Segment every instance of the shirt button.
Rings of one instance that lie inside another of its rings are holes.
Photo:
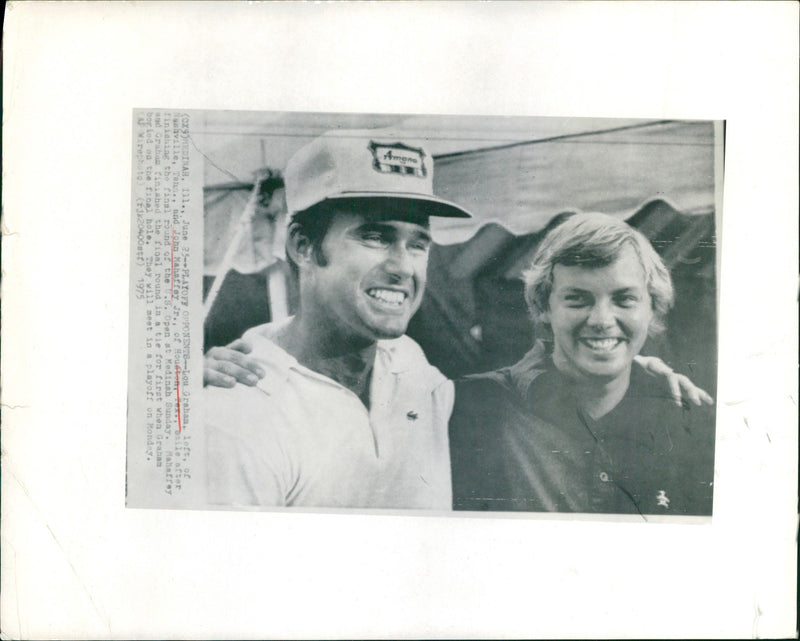
[[[601,472],[599,476],[600,480],[603,482],[607,482],[609,481],[609,477],[607,473],[605,472]]]

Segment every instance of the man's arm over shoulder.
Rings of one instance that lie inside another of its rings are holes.
[[[254,387],[265,375],[265,371],[255,356],[251,355],[254,339],[262,334],[270,324],[266,323],[247,330],[242,337],[225,346],[216,346],[207,351],[204,356],[203,385],[231,388],[238,383]]]

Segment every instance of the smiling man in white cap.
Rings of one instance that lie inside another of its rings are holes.
[[[422,146],[372,131],[333,131],[299,150],[285,167],[287,207],[291,216],[287,236],[287,259],[299,278],[299,311],[292,319],[251,328],[243,337],[252,347],[249,357],[267,374],[253,387],[205,388],[208,467],[208,499],[211,504],[242,505],[450,509],[452,502],[447,431],[453,403],[453,385],[427,361],[420,347],[404,333],[424,294],[430,241],[429,216],[470,217],[463,209],[433,195],[433,160]]]

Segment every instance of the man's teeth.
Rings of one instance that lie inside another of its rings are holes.
[[[401,306],[407,295],[403,292],[384,289],[373,288],[367,291],[368,295],[390,305]]]
[[[618,338],[584,338],[580,340],[586,345],[592,349],[599,350],[610,350],[617,346],[622,340]]]

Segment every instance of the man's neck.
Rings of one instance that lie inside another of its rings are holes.
[[[274,338],[275,342],[304,366],[334,380],[349,389],[359,397],[368,409],[370,405],[369,391],[376,350],[376,342],[342,335],[321,324],[312,323],[299,314]]]
[[[630,370],[619,376],[605,380],[580,374],[572,371],[563,363],[559,362],[558,355],[554,354],[553,360],[557,369],[570,380],[572,392],[580,408],[592,419],[597,420],[607,414],[619,404],[625,395],[630,385]]]
[[[624,397],[629,385],[629,379],[618,378],[602,383],[582,381],[574,381],[573,386],[574,395],[581,409],[594,420],[598,420],[614,409]]]

